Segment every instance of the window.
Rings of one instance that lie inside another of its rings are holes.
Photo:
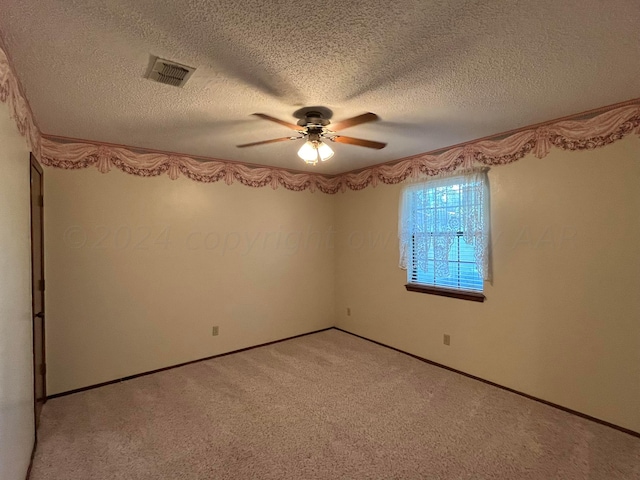
[[[400,266],[407,270],[407,289],[411,290],[483,301],[484,280],[489,280],[489,232],[488,183],[486,168],[459,175],[406,186],[402,192],[399,227],[400,247]]]

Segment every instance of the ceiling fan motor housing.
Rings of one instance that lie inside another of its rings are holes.
[[[305,119],[302,119],[297,123],[301,126],[314,125],[325,126],[329,124],[329,120],[324,118],[321,112],[315,111],[308,111],[306,115]]]

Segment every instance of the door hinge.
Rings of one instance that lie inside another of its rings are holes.
[[[43,279],[42,278],[39,282],[39,289],[40,291],[44,291],[45,289],[45,280]]]
[[[43,195],[39,195],[39,197],[38,202],[40,207],[44,207],[44,199]]]
[[[44,363],[43,362],[40,366],[40,374],[42,375],[46,375],[46,364]]]

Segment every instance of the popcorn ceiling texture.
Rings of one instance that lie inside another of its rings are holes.
[[[337,120],[370,110],[381,116],[382,121],[349,129],[345,134],[389,143],[381,152],[335,143],[336,157],[313,171],[334,174],[424,152],[499,132],[626,100],[640,96],[640,43],[637,36],[640,12],[636,1],[508,1],[504,2],[400,0],[396,2],[342,1],[210,1],[158,2],[152,1],[4,0],[0,29],[43,133],[296,169],[306,168],[295,155],[299,141],[239,150],[237,144],[285,136],[289,130],[248,116],[256,110],[293,121],[292,112],[305,105],[324,105],[332,109]],[[198,68],[183,90],[143,79],[151,54]]]

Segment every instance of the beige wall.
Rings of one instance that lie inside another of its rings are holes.
[[[401,186],[382,186],[335,196],[212,184],[162,178],[142,179],[116,172],[104,176],[93,169],[70,172],[47,168],[45,174],[49,390],[52,394],[334,325],[441,363],[634,430],[640,431],[640,295],[640,252],[634,248],[640,235],[640,139],[634,137],[592,152],[554,152],[543,160],[530,158],[490,171],[495,283],[486,287],[487,301],[483,304],[404,291],[405,273],[397,267],[397,208]],[[451,347],[441,344],[444,333],[452,335]],[[333,224],[337,227],[336,250],[332,250]],[[211,326],[220,325],[220,336],[211,336]]]
[[[336,207],[336,309],[338,326],[347,330],[480,377],[640,432],[640,138],[634,137],[592,152],[553,152],[543,160],[528,157],[513,164],[490,170],[494,267],[494,284],[486,286],[487,302],[478,303],[405,291],[406,273],[398,268],[397,235],[397,210],[401,186],[382,186],[338,196]],[[451,346],[443,346],[443,334],[451,334]]]
[[[0,104],[0,242],[0,477],[4,480],[24,480],[34,440],[31,298],[30,235],[30,174],[29,151],[24,138],[20,136],[6,104]]]
[[[94,169],[67,171],[48,168],[45,172],[46,293],[48,330],[47,351],[49,394],[56,393],[332,326],[334,322],[333,212],[333,196],[234,185],[197,183],[186,179],[140,178],[116,171],[105,175]],[[212,336],[212,326],[219,326],[219,337]]]

